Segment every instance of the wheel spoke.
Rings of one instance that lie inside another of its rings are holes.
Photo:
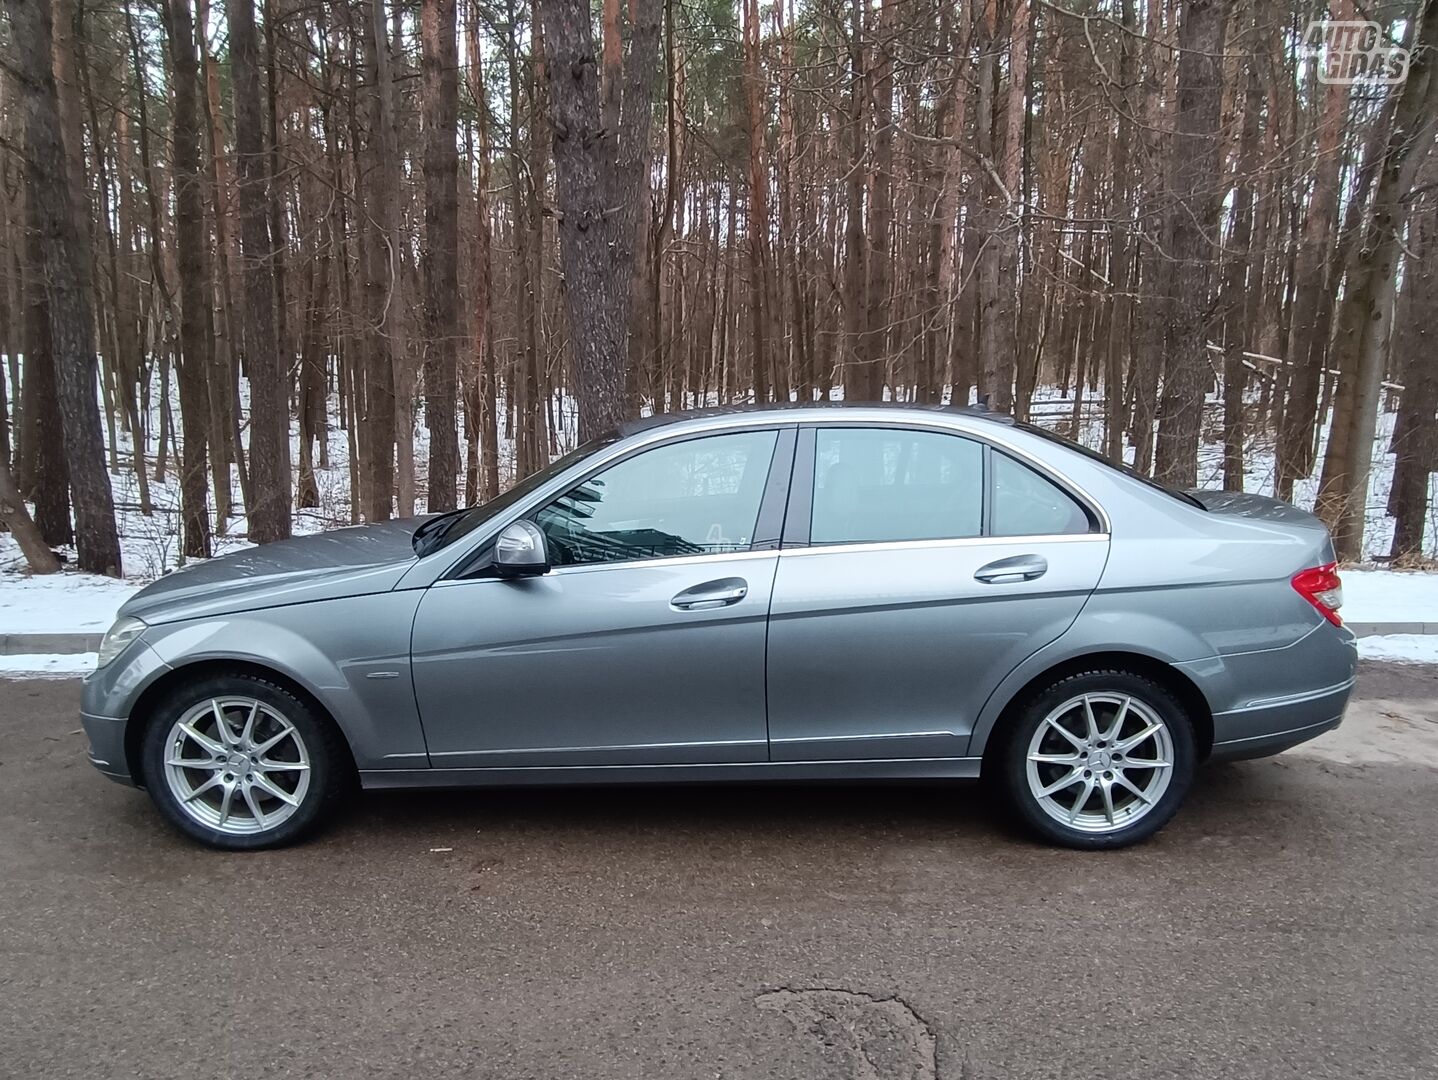
[[[223,756],[227,751],[225,746],[208,736],[201,733],[192,724],[182,723],[179,726],[186,736],[193,741],[203,749],[214,755]]]
[[[189,769],[214,769],[216,764],[211,758],[199,759],[187,759],[176,757],[166,759],[166,765],[174,767]]]
[[[1091,777],[1084,781],[1084,787],[1082,793],[1069,810],[1069,822],[1073,823],[1078,819],[1094,790],[1095,782]]]
[[[1151,805],[1152,801],[1145,793],[1135,785],[1120,771],[1115,774],[1114,782],[1121,785],[1147,805]]]
[[[189,802],[194,800],[209,790],[223,783],[222,776],[218,771],[209,776],[211,777],[182,797],[182,802]]]
[[[253,752],[255,756],[263,756],[268,751],[282,742],[292,734],[291,730],[287,726],[285,729],[261,743],[255,746]]]
[[[263,828],[264,824],[265,816],[251,787],[247,786],[243,788],[243,797],[257,825]]]
[[[1043,798],[1049,797],[1057,792],[1070,787],[1083,778],[1081,769],[1076,767],[1064,776],[1041,789],[1036,793]]]
[[[1086,694],[1082,701],[1088,741],[1093,742],[1099,738],[1099,733],[1096,718],[1093,711],[1091,699]]]
[[[1064,754],[1031,753],[1028,757],[1029,761],[1040,764],[1077,765],[1081,759],[1079,753]]]
[[[310,767],[307,763],[299,762],[277,761],[261,758],[256,761],[257,768],[265,772],[280,771],[308,771]]]
[[[291,806],[298,806],[298,799],[278,786],[263,773],[255,773],[254,778],[254,784],[273,797]]]
[[[240,736],[240,742],[245,745],[249,745],[252,741],[254,729],[260,708],[260,702],[253,702],[242,732]]]
[[[1112,793],[1112,784],[1109,782],[1099,783],[1099,788],[1104,806],[1104,810],[1108,823],[1111,825],[1115,824],[1115,811]]]
[[[224,784],[224,791],[219,809],[219,826],[223,827],[228,820],[230,814],[236,788],[236,785],[232,783]]]
[[[1171,763],[1156,759],[1137,759],[1129,757],[1117,764],[1120,769],[1165,769],[1171,767]]]
[[[1059,723],[1057,719],[1050,717],[1046,722],[1050,727],[1056,731],[1077,749],[1083,749],[1085,746],[1085,740],[1081,737],[1076,735]]]
[[[1114,745],[1113,749],[1118,752],[1125,752],[1141,744],[1163,729],[1162,724],[1155,722],[1146,725],[1141,731]]]
[[[223,707],[218,699],[212,699],[211,709],[216,722],[217,732],[221,740],[227,747],[235,744],[236,740],[234,735],[224,714]]]
[[[1105,741],[1113,742],[1118,739],[1127,716],[1132,699],[1126,696],[1123,700],[1110,727],[1102,736]]]

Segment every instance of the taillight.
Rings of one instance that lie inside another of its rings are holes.
[[[1343,601],[1342,585],[1335,562],[1301,571],[1292,578],[1293,588],[1316,608],[1334,626],[1342,626],[1342,621],[1338,611]]]

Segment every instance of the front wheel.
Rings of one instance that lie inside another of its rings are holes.
[[[1166,689],[1145,678],[1125,672],[1095,671],[1064,678],[1032,698],[1022,707],[1002,747],[1002,775],[1008,797],[1023,822],[1043,838],[1060,845],[1080,849],[1114,849],[1152,837],[1176,813],[1192,781],[1196,755],[1193,727],[1182,705]]]
[[[155,710],[142,743],[142,763],[148,791],[165,817],[183,833],[210,846],[230,850],[251,850],[288,844],[310,829],[343,792],[347,759],[332,725],[286,688],[247,674],[204,679],[176,690]]]

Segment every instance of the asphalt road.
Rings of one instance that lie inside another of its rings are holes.
[[[1367,667],[1349,723],[1304,754],[1207,770],[1178,820],[1149,845],[1111,856],[1039,848],[996,822],[978,789],[880,787],[650,790],[366,796],[323,837],[288,851],[232,857],[201,850],[166,830],[144,796],[104,781],[83,760],[74,682],[0,682],[0,1077],[260,1077],[905,1078],[1425,1078],[1438,1074],[1438,669]]]

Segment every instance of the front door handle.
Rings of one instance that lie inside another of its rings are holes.
[[[977,581],[988,584],[999,584],[1033,580],[1042,576],[1047,570],[1047,562],[1042,556],[1028,554],[1006,558],[989,563],[977,570],[974,575]]]
[[[671,606],[679,610],[705,610],[732,605],[744,599],[748,591],[747,581],[739,578],[726,578],[707,582],[694,586],[679,593],[672,598]]]

